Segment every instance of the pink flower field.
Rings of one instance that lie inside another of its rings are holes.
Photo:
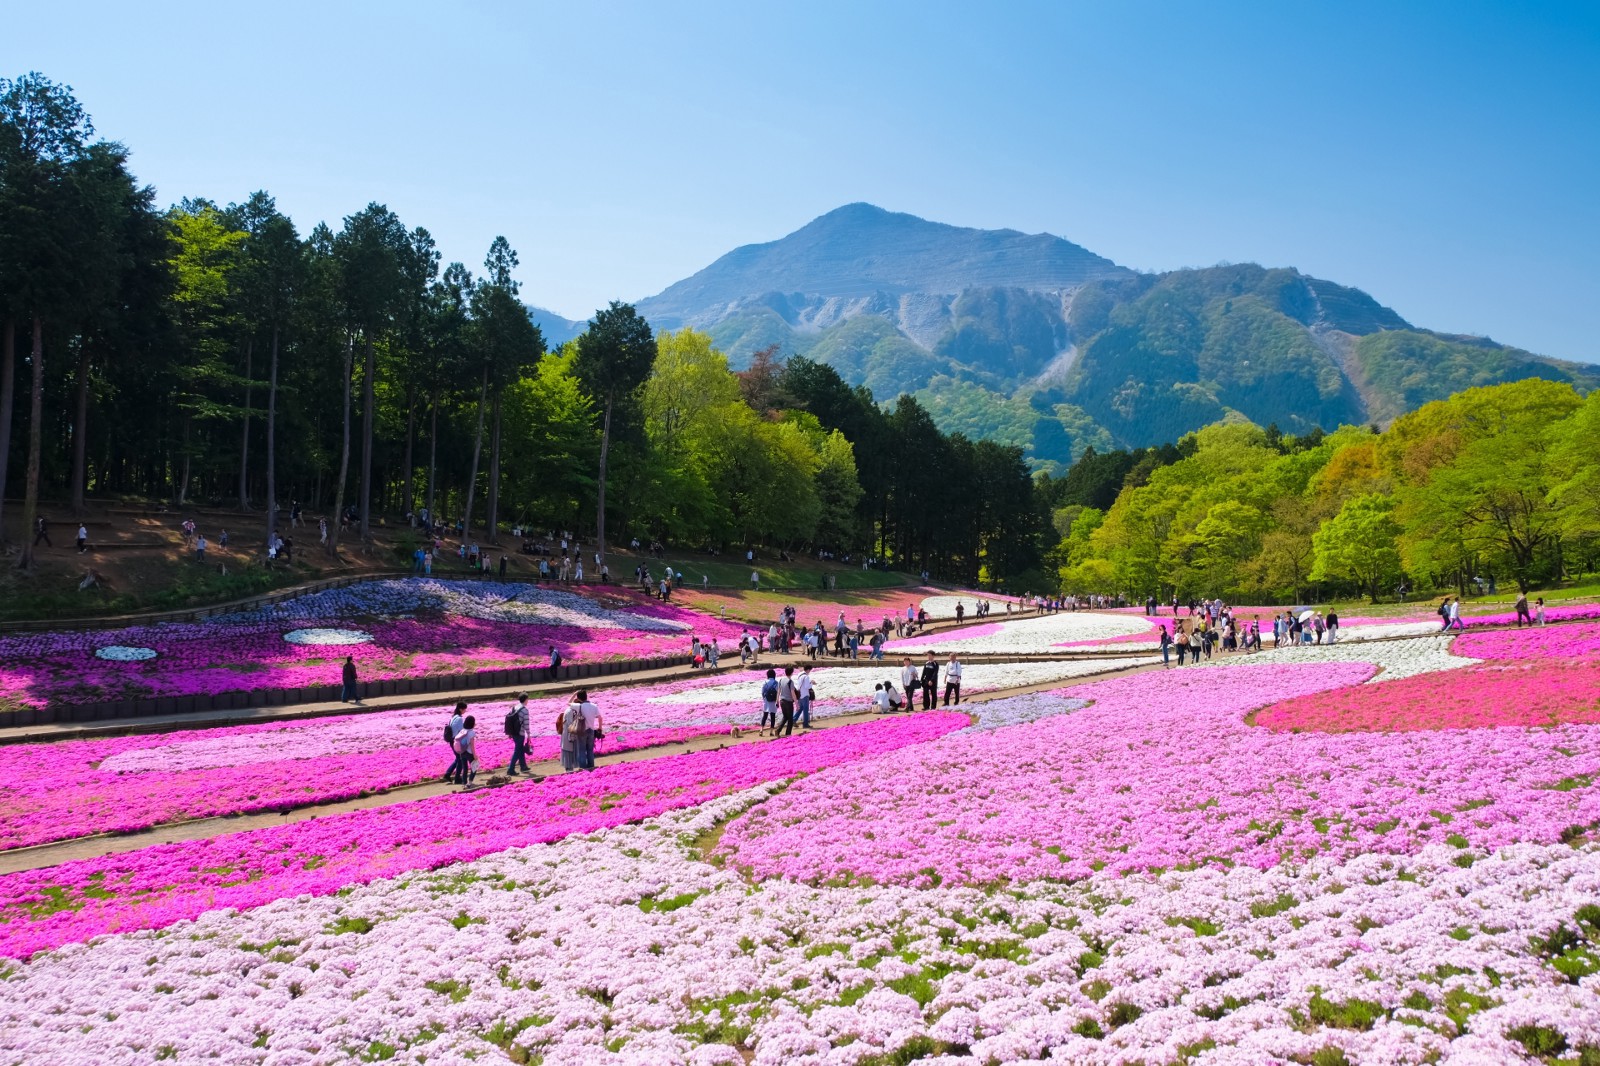
[[[1440,675],[1360,687],[1374,668],[1357,663],[1325,665],[1225,666],[1183,673],[1149,672],[1066,689],[1061,695],[1093,702],[1086,709],[1013,729],[963,733],[884,760],[870,760],[807,778],[731,825],[720,845],[728,860],[761,876],[927,885],[1083,877],[1102,869],[1119,873],[1214,863],[1263,867],[1325,854],[1342,860],[1365,853],[1404,854],[1438,842],[1493,848],[1519,841],[1554,841],[1568,828],[1600,822],[1600,728],[1581,724],[1541,728],[1288,734],[1245,724],[1246,714],[1265,704],[1312,699],[1332,691],[1353,702],[1420,690]],[[1593,698],[1590,687],[1563,689],[1570,699]]]
[[[1163,670],[1147,655],[1096,666],[1125,672],[1088,681],[1082,660],[971,665],[969,690],[1054,687],[782,739],[600,766],[598,771],[457,793],[0,875],[0,1060],[23,1062],[500,1062],[862,1066],[1046,1060],[1098,1064],[1578,1064],[1600,1059],[1600,623],[1580,621],[1532,629],[1492,629],[1282,650]],[[0,750],[0,807],[9,844],[289,803],[443,774],[442,707]],[[645,747],[754,719],[759,675],[739,673],[597,692],[611,744]],[[819,668],[817,716],[858,709],[882,668]],[[486,769],[509,755],[497,705],[475,707]],[[536,759],[554,751],[553,698],[532,707]],[[977,631],[976,641],[1014,638],[1019,622]],[[1062,642],[1064,626],[1040,626],[1036,641]]]
[[[780,780],[934,738],[968,723],[962,714],[937,712],[866,725],[847,726],[770,743],[604,767],[588,773],[347,813],[323,819],[147,849],[0,877],[0,955],[21,957],[71,941],[125,929],[161,927],[217,907],[249,908],[286,897],[332,893],[346,886],[410,870],[425,869],[645,818],[696,804],[766,781]]]
[[[742,628],[738,626],[620,589],[586,589],[581,593],[547,586],[418,578],[373,582],[312,594],[281,604],[192,623],[170,623],[117,630],[32,633],[0,637],[0,705],[27,706],[338,684],[343,658],[353,656],[362,681],[542,665],[552,644],[570,661],[640,658],[687,652],[693,633],[732,646]]]

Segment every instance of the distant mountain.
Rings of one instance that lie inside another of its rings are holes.
[[[657,329],[692,327],[708,331],[737,368],[766,346],[830,363],[851,383],[866,384],[882,402],[909,392],[925,404],[942,428],[1021,445],[1041,467],[1069,462],[1088,446],[1145,445],[1169,440],[1233,413],[1294,433],[1348,423],[1387,422],[1407,410],[1467,387],[1535,376],[1567,381],[1584,390],[1600,386],[1600,367],[1551,359],[1487,340],[1420,330],[1364,292],[1287,269],[1248,264],[1137,274],[1058,236],[954,227],[858,203],[829,212],[780,240],[738,248],[637,306]],[[553,345],[585,327],[550,315],[544,332]]]
[[[552,349],[576,337],[586,329],[588,322],[570,320],[548,310],[531,305],[525,305],[530,318],[540,329],[547,346]]]

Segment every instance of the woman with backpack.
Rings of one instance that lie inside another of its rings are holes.
[[[444,739],[452,754],[452,762],[443,780],[448,783],[454,781],[460,766],[460,756],[455,746],[456,735],[464,728],[464,715],[467,705],[465,701],[460,701],[455,706],[452,716],[447,722],[444,729]]]
[[[518,776],[520,764],[522,774],[530,774],[530,768],[526,757],[530,738],[529,733],[529,711],[524,693],[515,693],[514,702],[505,718],[504,727],[506,735],[514,741],[513,753],[506,772],[508,776]]]
[[[580,689],[562,712],[560,722],[561,744],[561,761],[564,772],[585,768],[585,752],[592,767],[593,738],[590,729],[590,717],[586,709],[594,711],[594,720],[598,721],[598,710],[588,703],[587,689]]]
[[[777,736],[778,716],[778,699],[779,689],[775,669],[769,668],[766,672],[766,679],[762,685],[761,696],[763,707],[759,735],[766,735],[769,725],[773,731],[773,736]]]

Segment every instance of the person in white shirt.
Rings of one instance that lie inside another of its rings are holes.
[[[77,546],[80,555],[86,553],[87,531],[85,525],[80,524],[77,531]]]
[[[580,752],[580,764],[583,769],[595,770],[595,744],[597,739],[603,738],[603,720],[599,708],[585,698],[580,705],[587,728],[581,743]]]
[[[908,709],[913,707],[921,684],[920,680],[921,676],[919,669],[914,665],[910,657],[904,657],[900,678],[901,684],[906,696],[905,705]]]
[[[883,683],[875,684],[874,702],[876,713],[889,713],[893,710],[890,695]]]
[[[954,696],[954,704],[959,705],[961,697],[962,666],[954,652],[949,657],[946,669],[946,682],[944,690],[943,705],[947,707],[952,705],[952,692]]]
[[[814,695],[814,689],[810,664],[804,664],[797,682],[798,704],[798,714],[802,731],[811,730],[810,719],[811,706]]]

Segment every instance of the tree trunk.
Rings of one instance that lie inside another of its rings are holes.
[[[266,539],[269,546],[274,536],[277,505],[275,466],[275,416],[279,355],[279,327],[274,323],[270,359],[269,382],[269,396],[266,427]]]
[[[470,539],[470,532],[477,476],[484,428],[488,373],[488,364],[485,362],[481,381],[476,435],[462,526],[462,543],[467,543]]]
[[[606,547],[605,518],[609,441],[613,402],[608,396],[604,412],[602,441],[599,459],[598,494],[597,501],[597,552],[600,560],[596,572],[597,577],[605,563]]]
[[[90,365],[89,348],[86,341],[81,341],[77,368],[76,401],[73,435],[72,484],[71,504],[74,517],[82,517],[85,508],[86,468],[86,439]]]
[[[491,456],[487,502],[488,506],[487,527],[487,539],[490,544],[497,544],[499,482],[500,478],[500,457],[502,394],[498,389],[493,400],[491,443]]]
[[[407,419],[402,508],[403,513],[410,515],[414,513],[414,443],[415,399],[412,390],[408,388],[407,395]]]
[[[248,457],[250,433],[250,413],[252,394],[250,382],[253,371],[253,337],[246,340],[244,410],[242,422],[241,462],[239,476],[239,510],[247,511],[249,506],[248,489]]]
[[[347,351],[343,366],[343,440],[340,466],[335,495],[333,519],[330,523],[327,552],[330,558],[336,558],[344,503],[344,494],[348,472],[350,453],[351,377],[353,366],[353,335],[347,337]]]
[[[27,462],[24,500],[22,548],[17,565],[22,569],[30,569],[34,561],[33,543],[35,522],[37,515],[42,446],[42,401],[44,381],[43,365],[42,320],[36,313],[32,320],[32,378],[30,396],[29,453]]]
[[[191,428],[192,422],[189,416],[185,416],[183,421],[182,462],[182,471],[176,496],[176,505],[181,508],[186,502],[187,492],[191,471],[191,455],[190,450]]]
[[[364,543],[370,535],[371,473],[374,435],[375,394],[374,379],[375,366],[374,347],[370,334],[364,335],[363,438],[361,484],[360,525],[361,537]]]
[[[0,356],[0,402],[0,548],[5,544],[3,507],[8,477],[14,398],[15,374],[15,321],[8,316],[3,323],[3,352]],[[25,539],[29,532],[24,529]]]
[[[425,507],[428,513],[430,525],[436,522],[436,516],[434,511],[436,470],[438,406],[437,396],[430,398],[430,454]]]

